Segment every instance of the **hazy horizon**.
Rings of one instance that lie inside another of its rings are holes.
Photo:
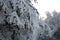
[[[46,17],[46,11],[53,12],[51,11],[57,10],[55,11],[60,12],[60,8],[58,7],[60,7],[59,3],[60,5],[60,0],[37,0],[38,3],[34,3],[34,0],[32,2],[33,6],[37,9],[40,14],[40,15],[44,20]]]

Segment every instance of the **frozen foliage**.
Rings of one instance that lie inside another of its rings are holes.
[[[42,33],[43,35],[44,30],[43,32],[43,28],[44,28],[42,24],[44,24],[40,22],[42,22],[41,18],[39,21],[39,16],[37,10],[38,9],[35,9],[32,5],[31,1],[29,0],[0,0],[0,40],[38,40],[38,38],[39,38]]]
[[[48,18],[46,19],[46,23],[41,18],[39,19],[39,13],[37,12],[37,9],[34,8],[33,5],[32,5],[31,0],[0,0],[0,40],[55,40],[55,37],[53,38],[51,37],[53,35],[53,36],[57,36],[55,35],[56,33],[55,32],[56,32],[56,30],[59,28],[59,25],[60,23],[58,22],[59,21],[59,15],[56,16],[56,15],[54,14],[53,18],[50,14],[47,14],[48,15]],[[34,0],[36,2],[37,0]],[[56,26],[55,24],[57,24]],[[56,12],[53,12],[56,13]],[[58,21],[57,20],[58,19]],[[52,25],[52,27],[51,26]],[[49,12],[48,12],[49,13]],[[58,17],[58,18],[57,18]],[[52,20],[52,21],[51,20]],[[57,26],[58,26],[58,27]],[[54,33],[55,33],[55,34]],[[57,37],[56,37],[57,38]]]

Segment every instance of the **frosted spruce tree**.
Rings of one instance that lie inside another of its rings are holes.
[[[0,0],[0,40],[54,40],[49,37],[51,33],[51,29],[49,25],[42,20],[41,17],[39,20],[39,14],[36,8],[34,8],[31,2],[33,0]],[[37,1],[35,0],[34,0],[35,2]]]
[[[37,9],[32,6],[31,0],[0,0],[0,40],[38,40],[39,36],[43,33],[43,26],[41,22],[43,21],[40,19],[39,18],[39,12],[38,14]]]

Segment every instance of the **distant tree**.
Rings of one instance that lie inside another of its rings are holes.
[[[57,16],[57,13],[55,9],[52,13],[54,17],[56,14]]]
[[[52,36],[56,38],[56,40],[60,40],[59,37],[60,39],[60,31],[59,33],[60,29],[59,31],[60,27],[60,13],[59,13],[55,11],[52,12],[53,16],[50,17],[50,14],[45,21],[50,28],[52,32],[51,33]]]

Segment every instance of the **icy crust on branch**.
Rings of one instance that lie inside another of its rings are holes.
[[[0,38],[1,40],[40,40],[41,37],[43,37],[43,33],[45,37],[46,35],[48,36],[49,35],[49,31],[50,30],[49,27],[47,25],[45,25],[45,23],[41,19],[39,19],[39,13],[37,12],[37,9],[34,8],[31,3],[31,1],[30,0],[0,0]],[[46,34],[44,34],[45,32],[46,31]],[[45,27],[46,26],[46,27]],[[48,27],[48,28],[47,27]],[[46,29],[46,30],[45,30]],[[42,40],[42,39],[41,40]]]

